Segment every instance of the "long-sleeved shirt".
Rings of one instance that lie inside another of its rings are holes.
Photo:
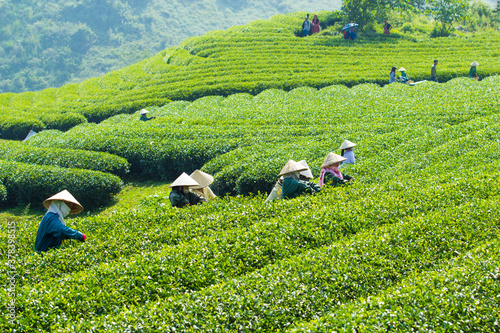
[[[471,78],[475,78],[477,75],[477,67],[474,66],[470,68],[469,75],[467,75]]]
[[[47,251],[52,248],[59,248],[62,244],[63,239],[74,239],[78,240],[83,241],[83,234],[75,230],[68,227],[61,223],[57,214],[53,213],[47,213],[43,218],[38,229],[35,244],[35,250],[41,252]]]
[[[282,199],[289,199],[297,197],[305,193],[316,193],[321,190],[318,185],[311,182],[296,180],[292,177],[285,177],[283,181],[282,190]]]
[[[175,188],[173,188],[170,193],[169,195],[169,199],[171,203],[172,207],[179,207],[179,208],[183,207],[187,205],[194,205],[199,204],[203,202],[206,202],[206,200],[200,196],[192,192],[184,193],[179,190]]]
[[[355,164],[355,156],[353,151],[351,150],[346,150],[344,153],[343,157],[347,159],[341,163],[343,164]]]
[[[430,78],[432,79],[436,79],[437,77],[437,66],[435,65],[434,64],[431,68],[431,73]]]

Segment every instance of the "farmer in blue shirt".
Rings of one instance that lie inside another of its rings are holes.
[[[76,214],[82,211],[83,208],[79,202],[66,190],[64,190],[47,199],[43,203],[44,207],[48,209],[41,222],[37,234],[35,244],[35,250],[38,252],[44,252],[54,248],[58,248],[61,246],[64,239],[75,239],[84,242],[87,237],[83,234],[66,226],[64,219],[68,214]]]
[[[148,118],[147,115],[148,112],[149,114],[149,111],[145,109],[142,109],[140,112],[140,120],[143,121],[147,121],[149,120],[157,118],[153,116]]]

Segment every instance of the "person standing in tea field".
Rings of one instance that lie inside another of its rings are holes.
[[[278,176],[279,177],[283,176],[282,189],[281,195],[282,199],[289,199],[294,198],[306,193],[317,193],[320,189],[311,185],[314,184],[306,181],[299,180],[300,176],[299,172],[307,170],[308,168],[292,160],[289,160],[283,168]]]
[[[210,188],[209,186],[213,183],[214,179],[213,176],[199,170],[196,170],[189,176],[196,181],[200,185],[196,186],[190,187],[190,191],[204,198],[208,202],[216,198],[216,196]]]
[[[342,164],[355,164],[355,157],[354,152],[353,150],[356,145],[356,144],[348,140],[345,140],[340,147],[339,150],[341,150],[341,156],[345,158],[347,160],[342,161],[341,165]]]
[[[201,185],[188,175],[183,172],[170,186],[172,189],[169,195],[169,199],[171,203],[172,207],[177,207],[181,208],[187,205],[196,205],[207,201],[204,198],[190,191],[190,187],[198,187]]]
[[[143,121],[147,121],[153,119],[157,118],[153,116],[148,118],[147,115],[149,112],[148,110],[144,109],[143,108],[140,112],[140,117],[141,115],[140,120]]]
[[[302,25],[303,31],[304,32],[304,36],[308,36],[311,29],[311,23],[308,19],[308,16],[306,16],[304,21]]]
[[[45,252],[51,249],[60,247],[64,239],[73,239],[83,241],[84,243],[87,238],[84,234],[66,226],[64,218],[69,214],[75,214],[79,213],[83,210],[82,206],[66,189],[43,201],[43,206],[47,209],[47,213],[43,217],[38,229],[35,242],[35,251],[40,252]]]
[[[437,70],[438,60],[434,60],[433,67],[432,65],[431,70],[430,81],[438,82],[437,77]]]
[[[347,184],[355,179],[354,178],[342,173],[339,169],[340,163],[347,159],[337,154],[330,152],[326,157],[321,167],[320,177],[319,184],[322,189],[324,185],[330,185],[337,186]]]
[[[311,34],[318,33],[319,33],[321,29],[320,26],[320,22],[316,14],[315,14],[312,21],[312,29]]]
[[[309,193],[315,193],[321,190],[318,185],[314,184],[315,183],[310,182],[310,179],[314,178],[310,169],[305,160],[302,160],[298,162],[291,160],[294,163],[298,163],[302,167],[306,168],[306,169],[299,171],[299,175],[298,182],[306,184],[312,191]],[[282,199],[283,183],[285,177],[281,176],[279,178],[265,202],[269,202],[278,199]]]
[[[475,61],[473,62],[472,62],[470,66],[471,66],[469,72],[468,77],[471,78],[478,80],[479,80],[478,76],[477,75],[477,67],[479,64]]]
[[[390,74],[389,84],[396,82],[396,67],[393,66],[391,69]]]
[[[407,83],[409,80],[408,75],[407,77],[406,70],[402,67],[397,71],[401,72],[399,82],[403,83]]]
[[[387,21],[386,19],[384,22],[384,34],[389,35],[390,33],[390,29],[391,31],[392,27]]]

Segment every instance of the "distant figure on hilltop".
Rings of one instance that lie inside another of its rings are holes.
[[[140,120],[143,121],[147,121],[155,118],[157,118],[153,116],[148,118],[147,115],[150,112],[145,109],[142,109],[140,112],[140,117],[141,115]]]
[[[384,34],[389,35],[390,33],[390,29],[391,31],[392,27],[387,21],[386,19],[384,22]]]
[[[430,81],[438,82],[437,77],[437,70],[438,60],[434,60],[433,67],[432,65],[431,70]]]
[[[393,66],[391,69],[390,74],[389,84],[396,82],[396,67]]]
[[[315,14],[312,21],[312,30],[311,34],[318,33],[319,33],[321,29],[320,26],[320,22],[316,14]]]
[[[470,69],[468,76],[469,78],[473,78],[474,79],[479,80],[479,77],[477,75],[477,67],[479,64],[475,61],[473,62],[472,62],[470,66],[471,66]]]
[[[302,26],[304,34],[304,36],[308,36],[311,29],[311,23],[308,19],[308,15],[307,15],[304,20]]]

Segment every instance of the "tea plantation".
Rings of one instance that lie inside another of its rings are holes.
[[[80,84],[70,84],[60,88],[19,94],[0,94],[0,126],[2,139],[23,139],[31,129],[53,129],[66,130],[78,124],[89,122],[98,122],[116,114],[131,113],[148,106],[163,105],[172,100],[193,100],[210,95],[226,96],[243,92],[255,95],[269,88],[288,90],[303,86],[319,88],[336,84],[352,86],[362,83],[387,84],[389,77],[388,72],[392,66],[405,67],[411,79],[416,81],[429,78],[432,61],[439,58],[438,79],[443,82],[455,77],[467,75],[470,63],[477,60],[480,64],[479,74],[482,78],[500,72],[499,58],[500,35],[496,33],[470,33],[451,38],[422,38],[396,33],[390,36],[362,36],[356,41],[344,40],[328,27],[321,33],[305,38],[298,37],[304,13],[275,16],[268,20],[255,21],[244,26],[237,26],[224,31],[214,31],[201,36],[188,39],[176,47],[169,48],[148,59],[98,78],[90,79]],[[321,22],[333,24],[341,15],[336,12],[319,12]]]
[[[247,331],[332,332],[422,331],[427,332],[492,332],[500,330],[500,246],[499,242],[500,138],[500,78],[494,75],[480,82],[461,77],[442,84],[427,82],[413,87],[397,84],[380,87],[371,83],[352,87],[299,88],[288,91],[269,89],[255,96],[240,93],[227,97],[206,97],[190,102],[176,102],[150,109],[157,118],[147,122],[138,121],[138,115],[118,115],[98,124],[82,124],[66,132],[44,131],[26,142],[35,150],[55,147],[116,154],[128,160],[132,174],[169,180],[180,172],[200,167],[215,175],[214,191],[240,195],[222,197],[209,204],[182,209],[171,208],[167,192],[149,196],[132,210],[119,210],[107,215],[84,216],[69,220],[68,225],[86,233],[90,240],[83,244],[74,241],[65,243],[62,249],[41,255],[33,254],[33,243],[39,221],[21,218],[16,227],[16,321],[14,326],[3,316],[1,329],[25,332],[187,332],[194,331],[235,332]],[[327,189],[316,195],[264,204],[264,200],[283,164],[290,158],[307,160],[317,178],[322,160],[329,151],[335,151],[345,138],[357,143],[357,164],[343,169],[357,180],[349,187]],[[2,224],[1,237],[7,239],[8,229]],[[7,253],[7,242],[1,242],[1,253]],[[9,277],[6,269],[2,269],[2,279]],[[1,290],[2,301],[10,296]]]
[[[34,241],[41,216],[0,216],[1,279],[7,283],[0,291],[0,331],[11,332],[407,332],[500,332],[500,135],[500,70],[497,59],[499,36],[474,36],[417,41],[401,38],[362,40],[354,44],[326,34],[300,39],[293,33],[300,24],[299,13],[193,38],[137,65],[76,85],[34,93],[1,95],[2,135],[11,129],[13,139],[34,125],[46,129],[24,142],[0,141],[0,201],[39,207],[42,200],[65,185],[83,204],[87,213],[66,221],[68,226],[87,234],[87,242],[66,241],[60,250],[34,254]],[[354,185],[326,189],[315,195],[263,203],[287,159],[306,159],[316,178],[327,152],[336,152],[345,138],[356,143],[356,165],[343,166],[343,172],[355,177]],[[180,209],[170,207],[167,190],[147,196],[131,208],[113,208],[101,213],[94,209],[110,202],[126,180],[143,179],[170,182],[183,171],[190,173],[199,168],[215,176],[212,188],[220,197],[208,204]],[[415,79],[427,77],[432,58],[443,59],[438,72],[447,83],[424,82],[413,87],[396,83],[384,87],[390,65],[404,65]],[[482,82],[464,77],[472,60],[481,62]],[[148,107],[155,119],[145,122],[139,120],[138,109]],[[15,319],[9,316],[14,301]]]

